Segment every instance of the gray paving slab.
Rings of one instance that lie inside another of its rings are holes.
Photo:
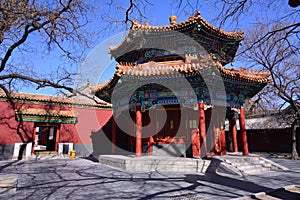
[[[250,195],[254,193],[271,191],[275,189],[289,185],[300,185],[300,160],[293,160],[270,158],[275,162],[289,168],[291,170],[276,172],[271,172],[263,174],[244,176],[223,175],[210,173],[203,174],[199,173],[172,173],[150,172],[146,173],[134,172],[128,172],[108,167],[104,165],[84,159],[76,159],[25,160],[17,161],[10,161],[0,162],[0,175],[15,177],[18,179],[16,191],[14,192],[0,194],[0,199],[230,199]]]

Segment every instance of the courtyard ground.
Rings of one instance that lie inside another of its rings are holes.
[[[52,159],[38,160],[0,161],[0,178],[17,178],[16,189],[0,193],[0,199],[230,199],[261,192],[269,192],[276,189],[290,185],[300,185],[300,160],[292,160],[280,158],[275,158],[269,154],[263,154],[269,159],[288,168],[288,171],[269,172],[262,174],[245,176],[223,175],[211,173],[202,174],[200,173],[161,173],[157,172],[143,173],[131,173],[105,166],[93,161],[81,158],[73,159]],[[284,199],[284,197],[288,197],[289,193],[285,192],[286,193],[276,194],[278,199]]]

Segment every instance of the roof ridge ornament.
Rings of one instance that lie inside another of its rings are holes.
[[[170,25],[176,25],[177,23],[177,17],[174,15],[173,15],[169,17],[170,23]]]
[[[196,17],[201,16],[201,14],[199,10],[196,11],[194,16]]]

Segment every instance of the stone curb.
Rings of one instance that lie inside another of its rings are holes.
[[[12,192],[16,192],[17,183],[18,179],[16,178],[9,177],[1,178],[0,176],[0,194],[6,193],[7,192],[11,193]]]

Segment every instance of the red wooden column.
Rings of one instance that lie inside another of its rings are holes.
[[[238,152],[237,137],[236,124],[236,120],[233,116],[230,120],[230,129],[232,134],[233,150],[234,152]]]
[[[201,150],[200,151],[201,157],[206,156],[207,152],[206,145],[206,134],[205,117],[204,104],[203,102],[199,102],[198,104],[199,110],[199,125],[200,139],[202,142],[201,146],[203,146],[202,150],[203,149],[204,151],[201,152]],[[201,147],[199,148],[201,149]]]
[[[153,155],[153,146],[154,140],[153,136],[150,136],[149,139],[149,153],[148,151],[149,155]]]
[[[222,127],[220,133],[220,150],[221,150],[220,154],[222,155],[226,155],[226,142],[225,131],[224,127]]]
[[[193,157],[199,157],[200,155],[200,141],[198,129],[193,129],[191,139],[192,143],[192,147]]]
[[[112,119],[112,154],[115,154],[116,150],[116,134],[117,126],[115,121],[113,117]]]
[[[248,149],[247,137],[246,130],[245,117],[244,113],[244,109],[242,106],[240,109],[240,116],[239,120],[240,124],[240,131],[242,140],[243,154],[243,155],[247,156],[249,154]]]
[[[150,117],[151,129],[149,131],[150,135],[149,136],[149,140],[148,155],[153,155],[153,149],[154,139],[153,137],[156,133],[156,124],[157,126],[156,122],[157,124],[156,115],[156,111],[153,116],[150,115],[150,111],[149,110],[149,115],[151,118]]]
[[[136,156],[138,157],[142,156],[142,119],[141,106],[136,106]]]

